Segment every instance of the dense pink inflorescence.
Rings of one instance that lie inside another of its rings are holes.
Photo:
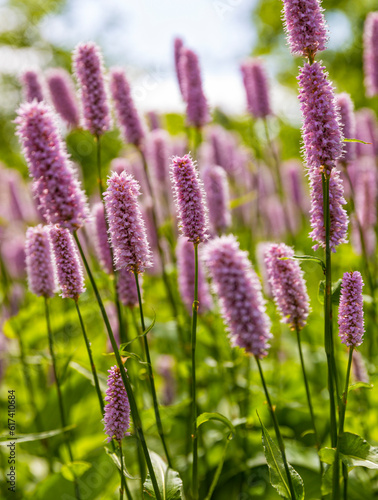
[[[56,287],[49,236],[47,227],[40,225],[28,228],[26,234],[25,255],[26,253],[26,265],[29,289],[33,293],[38,296],[51,297],[54,295]]]
[[[342,343],[350,347],[355,347],[360,346],[363,340],[364,328],[363,299],[362,294],[363,282],[361,274],[357,271],[353,272],[348,272],[343,275],[339,308],[338,316],[339,334]]]
[[[249,59],[241,65],[241,69],[247,100],[247,107],[249,112],[256,118],[265,118],[271,114],[270,98],[269,96],[268,81],[265,69],[261,60],[257,59]]]
[[[175,198],[180,227],[183,234],[190,241],[197,244],[206,241],[208,237],[207,233],[208,229],[208,221],[206,201],[202,183],[194,163],[190,155],[186,155],[183,157],[174,157],[170,168],[171,180]]]
[[[209,212],[209,219],[211,227],[215,233],[222,233],[228,228],[231,222],[231,216],[229,206],[229,191],[226,173],[223,168],[216,166],[207,166],[203,172],[203,180]]]
[[[80,119],[79,111],[76,99],[74,86],[69,74],[64,70],[60,68],[55,68],[57,69],[50,70],[47,75],[47,81],[50,93],[51,99],[57,112],[65,120],[67,124],[73,127],[78,127]]]
[[[340,123],[342,131],[344,137],[350,139],[354,139],[356,134],[356,126],[354,112],[354,105],[352,100],[349,94],[346,93],[336,94],[336,100],[337,106],[340,116]],[[345,162],[349,162],[354,159],[355,151],[355,143],[347,142],[344,145],[344,151],[340,159],[341,161]]]
[[[248,352],[261,358],[267,354],[268,341],[271,337],[270,328],[270,321],[266,313],[264,300],[262,295],[260,282],[247,256],[247,252],[240,250],[239,244],[233,234],[213,239],[205,248],[204,258],[212,279],[215,291],[219,298],[223,317],[228,327],[233,344],[243,348]]]
[[[283,0],[284,7],[283,12],[286,32],[290,48],[292,53],[313,59],[314,55],[318,52],[326,49],[328,37],[328,32],[323,13],[324,9],[321,6],[319,0]]]
[[[355,113],[356,125],[356,138],[369,144],[357,143],[355,144],[356,150],[356,156],[359,158],[363,156],[369,156],[373,157],[378,155],[378,128],[376,116],[373,110],[369,108],[361,108]]]
[[[149,154],[151,166],[156,180],[163,184],[167,181],[166,180],[168,173],[168,166],[170,155],[171,157],[170,138],[168,132],[162,129],[157,129],[150,133],[149,138]]]
[[[184,237],[180,237],[177,244],[176,250],[178,274],[178,284],[181,297],[188,311],[191,311],[194,298],[195,276],[195,259],[193,243],[189,241]],[[203,270],[201,261],[198,262],[198,293],[199,307],[198,312],[201,314],[211,309],[212,305],[212,300],[209,289]]]
[[[113,273],[113,268],[111,250],[108,238],[104,207],[102,202],[98,202],[93,206],[92,211],[92,215],[95,232],[95,246],[96,252],[102,266],[106,273],[111,274]]]
[[[127,269],[120,269],[117,275],[117,289],[120,301],[126,307],[135,307],[138,303],[138,297],[136,283],[134,274]],[[139,277],[139,283],[141,289],[142,287],[142,277]]]
[[[42,85],[40,78],[41,78],[38,72],[33,70],[28,70],[23,73],[21,77],[21,81],[23,88],[23,93],[25,101],[30,102],[35,101],[40,102],[44,100]]]
[[[84,127],[96,136],[100,136],[111,128],[111,120],[107,94],[104,79],[104,68],[102,56],[99,47],[92,41],[87,43],[80,43],[76,48],[73,54],[73,63],[76,76],[79,83],[81,100],[84,119]]]
[[[77,301],[80,295],[85,291],[83,271],[76,248],[73,237],[68,229],[62,228],[57,225],[49,226],[49,235],[53,251],[53,260],[55,265],[57,280],[62,291],[61,296],[64,298],[71,298]]]
[[[308,202],[308,195],[305,189],[304,184],[303,167],[302,163],[296,160],[290,160],[283,165],[283,172],[282,179],[287,197],[293,204],[297,208],[307,215],[309,203]]]
[[[122,380],[120,369],[118,366],[113,366],[108,372],[107,387],[105,400],[107,404],[105,405],[103,422],[104,424],[104,430],[108,437],[106,442],[111,442],[113,438],[118,442],[121,443],[122,439],[127,435],[130,424],[130,406],[127,393]]]
[[[151,267],[151,254],[147,239],[145,226],[137,199],[140,194],[140,188],[138,182],[130,175],[125,172],[118,174],[115,171],[108,179],[108,187],[104,195],[111,239],[115,264],[116,269],[126,268],[130,271],[143,272],[146,268]]]
[[[187,105],[186,107],[187,123],[192,126],[200,128],[210,121],[210,117],[207,100],[204,94],[202,86],[202,81],[198,58],[196,54],[190,49],[183,48],[180,52],[180,57],[179,64],[182,75],[183,95]]]
[[[180,61],[182,54],[182,50],[184,46],[182,39],[178,38],[175,38],[174,43],[174,57],[175,69],[177,78],[179,85],[180,91],[182,96],[186,101],[186,98],[184,94],[184,86],[183,79],[184,81],[183,68],[181,63],[180,65]]]
[[[294,255],[294,250],[283,243],[280,244],[271,244],[265,250],[265,261],[271,287],[276,305],[280,313],[283,322],[289,324],[291,329],[296,330],[300,330],[306,325],[309,312],[309,299],[306,288],[306,284],[303,277],[303,272],[297,260],[290,260]]]
[[[298,77],[300,89],[299,96],[303,118],[303,125],[302,132],[307,164],[309,168],[319,169],[324,168],[328,175],[342,153],[343,139],[341,132],[338,113],[332,85],[328,80],[325,68],[317,62],[311,65],[307,63],[301,68],[299,77]]]
[[[348,220],[348,216],[346,211],[343,207],[346,203],[344,196],[343,184],[341,180],[339,171],[335,168],[331,171],[329,183],[330,230],[330,248],[335,252],[338,245],[347,242]],[[309,172],[311,199],[311,211],[310,209],[312,231],[309,236],[318,243],[312,247],[316,250],[319,246],[326,248],[326,235],[324,223],[323,197],[322,174],[317,169]]]
[[[115,107],[117,119],[123,135],[124,141],[139,146],[144,138],[144,132],[140,118],[133,102],[129,83],[123,70],[119,68],[114,68],[111,70],[110,81],[110,88]]]
[[[59,133],[54,114],[49,106],[43,102],[34,102],[21,105],[18,112],[17,125],[17,134],[20,138],[23,148],[23,152],[28,164],[30,174],[34,178],[33,191],[38,203],[38,208],[48,223],[57,223],[73,231],[81,227],[84,223],[88,215],[88,209],[85,196],[82,190]]]
[[[354,379],[357,381],[365,383],[369,383],[369,376],[362,356],[360,352],[355,350],[354,351],[353,353],[352,364]]]
[[[378,94],[378,53],[377,49],[378,43],[378,11],[376,12],[370,12],[367,17],[365,23],[363,41],[364,39],[364,62],[365,82],[366,92],[368,96],[373,96]]]

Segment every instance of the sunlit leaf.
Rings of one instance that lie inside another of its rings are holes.
[[[161,500],[180,500],[183,498],[182,487],[182,481],[179,476],[179,473],[169,468],[162,458],[157,454],[151,451],[150,452],[150,456],[157,481],[159,490],[161,496]],[[148,474],[143,486],[144,486],[144,499],[156,499],[156,497],[150,475]]]

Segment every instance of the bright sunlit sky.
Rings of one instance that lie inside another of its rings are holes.
[[[94,40],[102,47],[107,66],[118,65],[125,67],[133,89],[134,98],[140,110],[183,111],[183,106],[177,85],[173,62],[173,41],[176,36],[182,37],[186,45],[196,51],[200,59],[205,91],[211,106],[218,106],[230,113],[242,113],[245,109],[245,97],[239,67],[242,60],[250,54],[256,39],[256,33],[251,18],[251,12],[256,0],[68,0],[59,14],[46,16],[42,24],[42,34],[49,41],[70,51],[81,41]],[[299,120],[299,107],[294,93],[289,92],[275,84],[272,88],[274,109],[278,113],[284,113],[286,117],[295,121]],[[327,14],[331,35],[329,47],[336,48],[343,45],[350,37],[350,21],[340,12],[334,11]],[[269,60],[267,66],[269,77],[273,77],[281,60]],[[6,59],[8,67],[15,60],[11,53]]]

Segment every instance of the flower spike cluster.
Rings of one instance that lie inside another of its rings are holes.
[[[102,56],[100,50],[96,44],[92,42],[80,43],[76,48],[73,54],[73,63],[76,76],[79,83],[84,120],[84,127],[96,136],[100,136],[105,132],[110,129],[111,123],[110,113],[107,94],[104,79],[104,68]]]
[[[52,101],[56,110],[63,119],[65,120],[67,124],[75,128],[79,125],[80,117],[75,95],[75,90],[69,74],[64,69],[57,68],[50,71],[47,76],[47,81]]]
[[[127,435],[130,424],[130,406],[126,390],[123,383],[119,366],[113,366],[108,372],[107,387],[105,400],[107,403],[104,410],[104,417],[103,421],[104,425],[104,430],[108,437],[106,442],[111,442],[113,438],[119,443],[121,443],[122,439]]]
[[[262,61],[258,59],[249,59],[241,65],[241,70],[243,78],[243,81],[246,93],[248,111],[256,118],[265,118],[271,114],[271,110],[267,76]]]
[[[294,250],[283,243],[268,245],[265,250],[265,262],[271,288],[276,305],[280,313],[283,322],[289,324],[292,330],[300,330],[306,325],[309,312],[309,298],[307,292],[302,270],[298,262],[294,260],[290,260],[294,254]]]
[[[373,96],[378,94],[378,53],[377,49],[378,43],[378,11],[369,13],[365,22],[363,42],[364,40],[364,61],[365,83],[366,91],[368,96]]]
[[[52,246],[57,279],[62,292],[61,295],[64,298],[70,298],[77,301],[80,295],[85,291],[83,271],[72,235],[67,229],[54,225],[49,228],[49,235]]]
[[[115,104],[116,115],[125,141],[126,142],[139,146],[144,138],[144,131],[139,116],[132,99],[130,87],[125,74],[123,70],[118,68],[113,68],[110,77],[110,87],[113,100]]]
[[[342,154],[343,139],[340,127],[338,112],[332,85],[327,78],[327,74],[324,68],[320,63],[316,62],[311,65],[307,63],[301,68],[299,78],[298,76],[300,90],[299,97],[303,119],[303,127],[302,132],[307,164],[308,168],[320,169],[324,169],[328,176],[336,161]]]
[[[361,274],[357,271],[353,272],[348,272],[343,275],[340,301],[338,317],[339,335],[342,343],[343,343],[349,347],[356,347],[362,344],[364,331],[363,302],[362,292],[363,282]]]
[[[268,341],[272,336],[270,332],[270,321],[265,309],[265,300],[263,299],[260,282],[245,251],[240,250],[239,245],[234,235],[229,235],[213,239],[206,246],[204,250],[204,259],[213,281],[215,292],[219,298],[223,317],[229,329],[230,337],[233,344],[243,348],[248,352],[260,358],[265,356],[269,347]]]
[[[283,0],[284,7],[283,12],[285,27],[289,44],[292,54],[299,55],[312,59],[317,52],[325,50],[328,38],[328,32],[324,17],[322,8],[319,0]]]
[[[179,221],[183,235],[190,241],[196,244],[207,241],[208,222],[207,209],[204,190],[198,172],[190,155],[186,155],[183,157],[174,157],[170,168],[171,180],[175,198]]]
[[[104,195],[111,239],[116,270],[125,268],[132,272],[137,271],[139,274],[152,265],[151,260],[151,254],[147,238],[145,226],[137,199],[140,194],[140,186],[133,176],[124,172],[117,174],[115,171],[109,178],[107,183],[108,187]]]
[[[51,250],[47,227],[39,225],[37,227],[28,227],[26,234],[26,243],[25,247],[26,261],[26,267],[29,287],[31,292],[38,296],[53,297],[56,287],[52,259]]]
[[[59,133],[55,116],[50,107],[43,102],[34,102],[22,104],[18,112],[18,117],[15,121],[17,125],[17,132],[23,147],[23,152],[28,164],[30,174],[34,178],[33,191],[38,203],[38,208],[48,223],[58,224],[73,231],[81,227],[87,218],[88,214],[88,209],[85,196],[82,190]]]

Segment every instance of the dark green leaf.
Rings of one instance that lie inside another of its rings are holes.
[[[228,418],[221,414],[216,412],[212,413],[204,412],[206,413],[203,413],[197,417],[197,427],[199,427],[204,423],[211,420],[216,420],[221,422],[227,426],[233,433],[235,432],[235,428],[231,422]]]
[[[115,452],[111,452],[108,448],[104,448],[106,452],[113,461],[119,470],[121,470],[121,463],[120,459],[116,453]],[[125,462],[123,459],[123,472],[125,477],[132,480],[140,479],[140,477],[136,477],[131,475],[128,471],[125,464]]]
[[[182,482],[177,471],[170,469],[160,456],[150,450],[150,455],[153,467],[156,477],[160,494],[162,500],[180,500],[183,498],[182,487]],[[149,474],[148,474],[143,486],[144,486],[144,499],[156,499],[156,497],[150,476]]]
[[[120,350],[119,354],[124,358],[129,358],[133,359],[143,365],[148,365],[148,362],[143,361],[140,356],[135,353],[123,350],[122,351]]]
[[[290,498],[291,496],[288,484],[287,483],[287,477],[281,453],[277,446],[273,441],[258,415],[262,429],[262,439],[265,455],[269,469],[270,477],[270,482],[280,495],[286,498]],[[304,500],[304,487],[302,478],[300,476],[290,464],[288,464],[296,498],[295,500]]]
[[[370,445],[365,439],[358,435],[348,432],[342,434],[339,442],[340,452],[343,456],[343,461],[350,467],[362,466],[371,469],[378,469],[378,448]]]
[[[336,305],[340,304],[339,303],[341,291],[341,285],[342,281],[341,279],[332,284],[332,289],[331,287],[332,295],[332,303]],[[318,294],[318,299],[321,304],[324,304],[325,284],[325,280],[321,280],[319,283]]]

